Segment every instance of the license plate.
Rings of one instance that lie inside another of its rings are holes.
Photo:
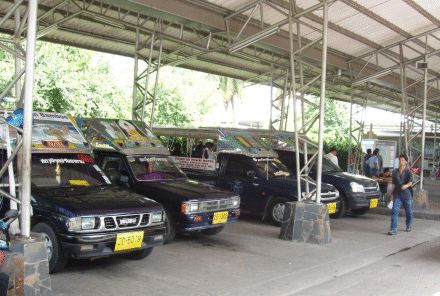
[[[133,232],[119,233],[117,235],[114,251],[118,251],[131,249],[140,248],[142,244],[144,235],[144,231],[137,231]]]
[[[370,199],[370,208],[376,208],[378,204],[378,198],[374,198],[376,199]]]
[[[329,214],[333,214],[336,213],[337,204],[335,203],[327,203],[327,207],[328,207]]]
[[[212,224],[226,223],[228,220],[228,211],[224,211],[220,212],[215,212],[213,217],[213,221]]]

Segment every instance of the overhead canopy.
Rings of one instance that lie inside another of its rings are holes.
[[[162,40],[163,52],[162,63],[237,78],[256,83],[269,83],[272,75],[276,84],[281,85],[289,65],[289,41],[287,27],[288,1],[280,0],[135,0],[131,1],[115,0],[90,1],[86,0],[40,0],[39,5],[39,37],[44,40],[127,56],[135,56],[136,29],[141,33],[140,43],[144,48],[137,53],[147,57],[151,33],[157,30],[160,37],[154,45],[155,54],[159,51],[159,39]],[[396,112],[401,111],[400,78],[400,61],[405,65],[409,81],[406,91],[411,98],[409,104],[417,107],[421,95],[420,70],[416,69],[416,62],[423,60],[424,54],[428,57],[430,83],[428,118],[433,119],[439,109],[440,45],[440,1],[424,0],[337,0],[332,2],[329,12],[328,55],[328,76],[327,97],[349,101],[352,95],[355,102],[362,104],[368,92],[368,105]],[[320,0],[297,0],[295,9],[300,31],[302,45],[311,45],[298,56],[298,61],[304,62],[304,77],[310,79],[320,72],[314,67],[319,65],[321,60],[320,49],[312,46],[319,43],[319,31],[322,21],[322,10],[312,9],[320,5]],[[234,50],[249,36],[265,37],[242,49]],[[14,0],[0,1],[0,17],[4,17]],[[0,28],[11,35],[15,27],[13,17]],[[319,79],[310,92],[319,93]],[[295,49],[299,49],[298,40],[294,44]],[[366,80],[371,82],[367,89]],[[353,80],[356,87],[351,88]]]

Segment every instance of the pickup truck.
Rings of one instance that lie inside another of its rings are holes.
[[[174,151],[183,156],[176,156],[175,159],[179,166],[187,173],[189,177],[204,182],[232,191],[239,195],[241,199],[241,210],[248,213],[260,215],[266,220],[276,225],[280,225],[283,219],[285,202],[298,200],[297,192],[298,184],[292,173],[278,158],[278,154],[267,148],[265,143],[258,138],[259,134],[241,129],[208,127],[195,129],[177,128],[154,128],[155,132],[169,148],[175,148],[179,140],[184,144],[193,143],[193,147],[187,146],[186,151],[193,151],[205,141],[207,147],[209,143],[214,143],[217,148],[214,159],[203,159],[191,157],[193,153],[185,155],[185,151]],[[328,206],[329,214],[333,215],[338,213],[340,206],[339,192],[331,185],[322,182],[321,191],[321,201]],[[316,200],[314,181],[309,179],[309,191],[306,190],[306,182],[301,182],[302,194],[301,200]]]
[[[31,203],[33,211],[31,222],[33,232],[41,233],[46,240],[50,273],[62,270],[68,258],[81,259],[94,259],[119,254],[125,254],[131,258],[140,259],[146,257],[151,253],[154,246],[163,244],[165,236],[165,213],[163,207],[158,203],[141,195],[112,186],[105,175],[94,162],[93,158],[86,154],[61,154],[33,153],[32,158],[32,190]]]
[[[252,157],[241,154],[225,153],[220,152],[217,156],[219,167],[217,171],[209,173],[199,170],[185,170],[189,177],[218,186],[225,189],[233,191],[241,197],[241,209],[243,213],[248,213],[260,215],[266,220],[276,225],[280,225],[282,221],[284,213],[284,203],[291,201],[297,201],[297,186],[296,179],[291,176],[292,172],[277,158],[257,157]],[[340,202],[338,191],[331,185],[322,183],[321,201],[329,206],[329,213],[333,214],[339,212]],[[312,184],[310,190],[315,188]],[[302,188],[305,188],[305,184],[302,184]]]
[[[338,213],[333,216],[337,218],[343,217],[348,211],[355,215],[361,215],[366,213],[371,208],[377,207],[379,198],[381,194],[378,182],[370,178],[345,172],[338,166],[334,164],[329,160],[323,156],[322,175],[322,181],[333,185],[339,191],[341,199],[340,202],[340,209]],[[282,162],[291,170],[295,172],[296,168],[295,159],[295,153],[291,151],[276,150]],[[311,178],[316,178],[316,166],[312,166],[310,173]],[[303,160],[303,154],[300,154],[300,159]]]
[[[240,199],[238,195],[220,188],[188,179],[184,172],[180,170],[169,156],[169,152],[154,135],[144,123],[126,120],[98,119],[83,119],[80,124],[86,137],[91,143],[98,164],[110,178],[112,183],[125,188],[130,188],[137,193],[147,196],[162,204],[166,212],[166,232],[165,243],[171,242],[177,233],[188,234],[199,232],[208,235],[214,235],[220,233],[226,224],[235,222],[240,214]]]
[[[45,237],[49,263],[49,271],[52,273],[63,269],[68,259],[93,259],[122,254],[135,259],[140,259],[149,255],[155,246],[163,244],[165,235],[165,212],[160,204],[144,196],[111,185],[110,180],[97,165],[91,155],[90,147],[77,128],[72,118],[64,114],[40,112],[33,113],[31,180],[31,203],[32,209],[31,226],[33,232],[41,233]],[[8,144],[3,138],[1,142],[2,163],[7,160],[6,153],[7,146],[17,142],[17,130],[10,125],[9,131],[12,139]],[[14,186],[14,182],[5,175],[0,181],[2,187]],[[7,209],[7,201],[3,206],[2,211]]]

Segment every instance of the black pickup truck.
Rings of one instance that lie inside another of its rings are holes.
[[[338,189],[341,197],[340,209],[338,213],[333,216],[337,218],[344,216],[347,211],[351,210],[352,214],[357,215],[365,214],[369,209],[377,207],[379,198],[381,194],[378,182],[370,178],[345,172],[339,167],[334,164],[329,160],[323,156],[322,173],[322,181],[331,184]],[[295,172],[296,168],[295,153],[291,151],[276,150],[282,162],[290,169]],[[313,166],[309,175],[313,178],[316,178],[316,166]],[[300,154],[300,159],[303,160],[303,154]]]
[[[251,157],[243,154],[223,153],[219,153],[217,156],[219,167],[217,171],[209,173],[201,170],[185,170],[189,177],[221,187],[239,194],[241,201],[241,208],[242,212],[262,215],[264,220],[267,220],[276,225],[280,225],[282,221],[284,210],[284,204],[289,201],[297,201],[297,182],[295,178],[291,177],[291,171],[282,163],[277,158],[257,157]],[[328,206],[330,215],[339,212],[340,203],[339,194],[332,185],[322,183],[321,201]],[[310,190],[315,188],[312,184]],[[302,188],[305,188],[305,184],[302,184]]]

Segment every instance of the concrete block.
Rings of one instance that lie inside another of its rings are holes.
[[[279,238],[281,239],[302,242],[321,244],[329,243],[331,240],[331,235],[329,217],[327,206],[324,204],[316,204],[312,202],[292,202],[286,204],[286,209],[284,213],[284,220],[281,226]]]
[[[9,269],[10,282],[13,281],[8,295],[14,295],[38,296],[45,295],[50,296],[52,295],[51,284],[49,273],[47,253],[44,239],[38,234],[32,233],[31,238],[14,237],[11,243],[11,252],[12,256],[11,265]]]

